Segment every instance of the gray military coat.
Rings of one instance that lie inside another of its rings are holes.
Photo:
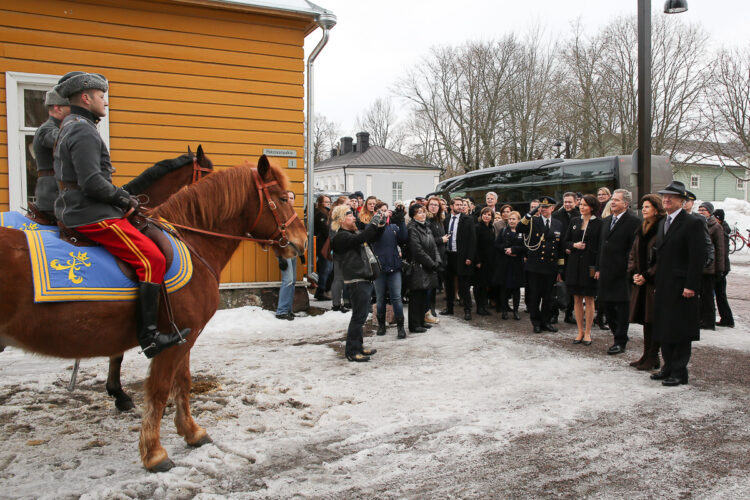
[[[130,203],[129,194],[124,190],[113,185],[111,179],[113,169],[107,147],[96,129],[96,119],[88,110],[75,106],[71,106],[71,113],[62,122],[57,146],[54,153],[54,164],[55,178],[63,183],[63,187],[55,203],[55,216],[69,227],[74,227],[91,224],[104,220],[122,218]]]
[[[51,116],[37,130],[34,136],[33,143],[33,149],[38,172],[53,172],[53,149],[58,137],[61,121]],[[58,195],[58,188],[56,180],[52,175],[38,177],[35,190],[36,202],[37,207],[41,210],[50,212],[54,210],[54,203]]]

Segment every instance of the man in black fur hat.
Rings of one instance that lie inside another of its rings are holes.
[[[190,330],[162,333],[158,331],[157,325],[160,291],[166,269],[165,257],[153,242],[138,231],[125,217],[138,207],[138,202],[126,191],[113,185],[111,179],[113,170],[108,149],[95,126],[106,113],[108,83],[104,75],[75,71],[63,76],[55,89],[60,96],[70,101],[71,111],[62,123],[54,156],[54,171],[60,190],[55,206],[55,214],[58,220],[105,247],[108,251],[133,267],[139,280],[139,292],[137,312],[137,337],[144,354],[150,359],[171,346],[182,342]]]

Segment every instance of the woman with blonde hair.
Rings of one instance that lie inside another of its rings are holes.
[[[377,197],[373,196],[369,196],[365,201],[363,206],[359,213],[357,227],[361,230],[370,222],[375,212],[375,207],[378,202]]]

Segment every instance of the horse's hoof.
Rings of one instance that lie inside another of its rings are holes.
[[[167,458],[162,461],[148,470],[155,473],[166,472],[173,468],[175,465],[171,459]]]
[[[135,406],[131,398],[127,397],[128,398],[119,398],[115,400],[115,404],[117,409],[122,412],[133,410]]]
[[[206,435],[205,435],[194,443],[188,443],[189,446],[197,448],[202,446],[206,444],[213,443],[213,441],[207,433]]]

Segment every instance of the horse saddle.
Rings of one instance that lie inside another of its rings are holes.
[[[139,214],[132,214],[129,218],[130,223],[143,234],[154,242],[166,259],[166,266],[168,270],[173,261],[174,255],[171,243],[164,232]],[[99,244],[91,240],[81,233],[72,228],[65,226],[62,222],[58,220],[57,225],[60,231],[60,238],[76,247],[88,247],[99,246]],[[126,276],[133,281],[137,281],[137,277],[134,269],[128,264],[116,257],[117,265]]]
[[[66,228],[62,230],[56,226],[40,226],[17,212],[0,213],[0,224],[24,231],[29,247],[35,302],[50,302],[88,300],[133,300],[137,295],[137,279],[132,268],[115,257],[102,247],[91,242],[86,242],[73,230]],[[134,223],[158,245],[167,260],[167,271],[164,282],[169,294],[179,289],[190,281],[193,270],[191,257],[185,244],[142,218]],[[63,237],[63,232],[76,238],[76,244]],[[165,227],[169,227],[169,223],[163,223]]]

